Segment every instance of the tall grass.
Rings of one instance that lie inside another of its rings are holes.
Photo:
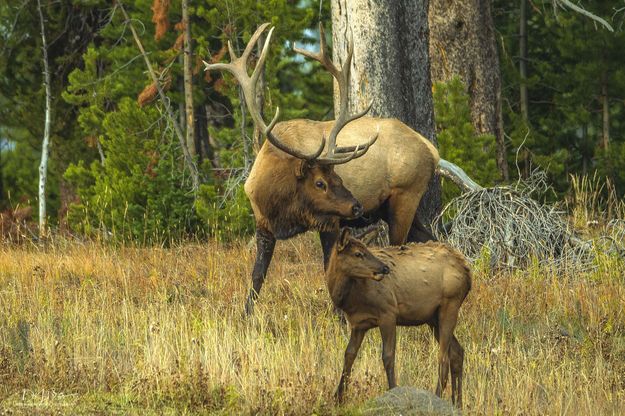
[[[606,225],[607,221],[616,218],[625,219],[625,203],[622,199],[618,197],[614,184],[609,178],[600,176],[596,173],[592,176],[581,176],[571,175],[571,191],[567,202],[569,206],[568,210],[573,223],[578,228],[584,229],[590,226],[596,227]]]
[[[331,398],[337,383],[349,331],[333,314],[322,275],[320,253],[315,237],[310,235],[279,244],[254,317],[246,319],[241,316],[255,252],[245,240],[229,244],[190,244],[169,248],[116,248],[96,243],[81,244],[59,241],[43,249],[32,246],[2,246],[0,254],[0,410],[29,414],[38,411],[74,414],[81,412],[159,413],[169,410],[176,413],[355,414],[362,403],[385,390],[379,334],[371,330],[356,362],[353,380],[345,407],[336,407]],[[473,289],[461,311],[457,335],[466,350],[465,379],[465,414],[537,414],[618,414],[625,406],[625,267],[619,259],[600,257],[598,271],[585,275],[559,276],[538,268],[507,275],[494,275],[482,265],[476,265]],[[437,348],[426,328],[408,328],[399,330],[397,362],[398,384],[433,389],[435,381]]]

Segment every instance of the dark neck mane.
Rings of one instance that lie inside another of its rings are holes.
[[[322,231],[330,231],[338,228],[338,218],[334,216],[316,215],[307,210],[306,203],[302,202],[298,204],[291,200],[280,205],[286,208],[281,210],[277,207],[271,211],[273,215],[268,218],[270,222],[273,233],[277,239],[287,239],[309,230]],[[281,204],[277,200],[276,205]]]

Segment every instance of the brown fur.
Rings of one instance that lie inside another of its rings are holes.
[[[418,206],[438,163],[439,158],[437,150],[428,140],[396,119],[363,118],[356,120],[344,127],[337,139],[337,144],[344,146],[353,145],[364,142],[379,129],[379,138],[363,157],[335,167],[336,172],[342,179],[346,187],[364,207],[365,215],[378,216],[383,205],[387,210],[385,218],[389,224],[391,243],[397,245],[405,242]],[[252,204],[257,223],[269,230],[273,229],[271,218],[276,208],[275,201],[291,198],[293,190],[293,178],[289,177],[300,160],[283,152],[266,141],[260,151],[245,186],[246,192]],[[322,137],[328,137],[334,122],[319,122],[308,120],[293,120],[276,124],[273,132],[283,142],[304,152],[313,152],[319,144]],[[327,230],[324,221],[322,229],[307,223],[306,229]],[[331,223],[338,224],[338,217]],[[283,209],[283,215],[290,210]],[[298,218],[291,218],[295,223]]]
[[[309,229],[319,230],[324,257],[324,266],[328,261],[330,250],[337,237],[341,220],[356,219],[364,213],[369,216],[357,221],[367,223],[382,218],[389,224],[389,239],[392,244],[406,243],[409,235],[412,241],[423,241],[434,238],[415,217],[417,208],[438,163],[439,157],[436,148],[425,138],[398,120],[364,117],[371,107],[353,116],[349,116],[347,96],[340,97],[340,108],[334,121],[322,122],[307,120],[292,120],[274,125],[275,120],[267,125],[257,104],[257,77],[264,64],[268,47],[274,28],[270,28],[254,71],[250,77],[247,65],[252,50],[270,24],[265,22],[253,33],[240,57],[231,51],[231,63],[205,63],[207,70],[229,71],[238,82],[256,128],[265,132],[267,139],[259,151],[244,187],[252,206],[256,221],[257,252],[252,277],[252,289],[246,303],[246,313],[251,313],[264,281],[274,251],[276,239],[286,239]],[[332,74],[341,91],[347,91],[351,56],[339,67],[332,62],[325,45],[323,28],[320,24],[320,53],[314,53],[296,48],[295,51],[317,61]],[[328,183],[327,192],[321,193],[312,186],[320,179]],[[350,199],[356,201],[348,210],[345,203]]]
[[[269,231],[278,239],[288,238],[310,229],[321,231],[329,231],[338,229],[338,219],[353,216],[352,209],[358,202],[344,186],[342,180],[334,171],[332,166],[311,165],[306,162],[291,156],[271,146],[265,153],[265,157],[256,160],[254,167],[245,185],[245,190],[251,202],[258,227]],[[319,180],[328,186],[326,190],[316,189],[315,184]]]
[[[350,340],[346,350],[344,367],[337,391],[337,399],[342,399],[355,357],[367,330],[379,326],[383,343],[383,360],[390,389],[395,387],[394,360],[395,356],[396,326],[416,326],[427,324],[432,328],[440,346],[439,359],[439,377],[436,393],[439,397],[446,386],[448,373],[451,367],[452,399],[460,408],[462,401],[462,372],[464,351],[454,335],[459,309],[471,288],[471,274],[468,264],[462,254],[445,244],[433,242],[370,250],[359,241],[350,237],[349,232],[344,230],[332,251],[326,275],[327,284],[333,304],[344,311],[352,330]]]

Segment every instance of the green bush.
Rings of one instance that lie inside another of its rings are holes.
[[[236,183],[227,183],[223,186],[231,192],[223,192],[220,187],[213,184],[201,185],[195,205],[197,214],[207,226],[209,235],[217,239],[222,241],[251,234],[254,230],[254,221],[248,199],[243,190],[243,185],[232,181]]]
[[[477,134],[471,122],[471,116],[469,102],[469,96],[463,83],[457,76],[446,83],[439,82],[434,85],[433,94],[438,143],[441,157],[456,164],[465,170],[469,176],[482,186],[492,186],[499,178],[495,155],[495,136],[488,134]],[[448,201],[460,193],[456,185],[447,181],[443,183],[443,201]]]
[[[80,201],[71,205],[68,214],[68,223],[72,229],[90,236],[102,232],[116,240],[131,241],[141,244],[160,244],[204,231],[204,227],[193,209],[194,196],[190,187],[188,175],[184,170],[181,161],[181,152],[164,118],[155,108],[139,108],[135,101],[123,98],[117,110],[106,114],[102,123],[103,134],[99,138],[105,157],[103,163],[96,161],[87,167],[83,162],[69,166],[64,176],[75,188]]]

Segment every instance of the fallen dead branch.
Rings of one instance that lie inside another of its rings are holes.
[[[457,248],[473,262],[486,253],[493,268],[523,268],[528,266],[530,262],[537,261],[542,265],[552,267],[559,270],[586,271],[595,269],[597,249],[620,254],[623,250],[618,240],[612,237],[593,240],[584,240],[569,224],[561,212],[550,206],[541,204],[519,188],[496,187],[479,189],[468,192],[452,200],[442,211],[434,223],[439,225],[444,217],[454,217],[445,227],[434,227],[435,236]]]

